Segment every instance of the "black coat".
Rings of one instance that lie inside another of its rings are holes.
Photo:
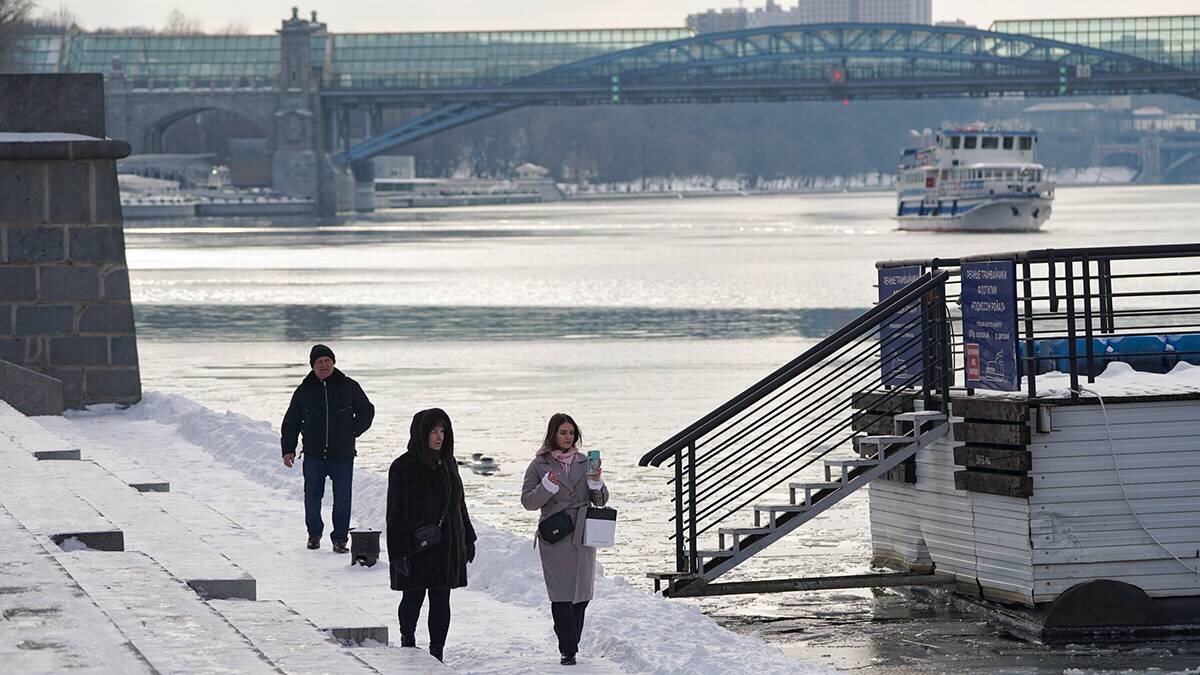
[[[461,587],[467,585],[466,564],[468,543],[473,547],[476,538],[464,499],[463,486],[453,454],[453,433],[448,416],[439,408],[418,412],[411,424],[408,450],[392,463],[389,472],[386,525],[387,550],[391,564],[390,572],[391,588],[397,591],[430,588],[440,589]],[[422,526],[438,523],[445,511],[442,542],[431,549],[418,553],[412,553],[412,531]],[[441,450],[436,455],[427,449],[428,434],[439,420],[443,425],[445,436]],[[409,574],[401,574],[397,562],[407,558]]]
[[[281,426],[281,446],[283,455],[296,452],[299,436],[303,435],[303,449],[305,453],[316,458],[340,459],[355,456],[355,439],[371,427],[375,409],[357,382],[335,368],[333,372],[324,382],[311,371],[294,392]]]

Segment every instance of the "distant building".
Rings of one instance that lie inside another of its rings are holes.
[[[687,26],[699,33],[703,33],[780,25],[856,22],[871,23],[889,23],[932,24],[932,0],[800,0],[794,8],[784,9],[773,0],[767,0],[765,7],[748,10],[742,7],[725,8],[687,16]]]

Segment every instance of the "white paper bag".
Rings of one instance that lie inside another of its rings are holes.
[[[612,508],[602,508],[588,507],[583,536],[583,545],[598,548],[604,548],[613,546],[615,542],[615,528],[617,512]]]

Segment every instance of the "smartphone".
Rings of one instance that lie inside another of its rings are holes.
[[[593,474],[600,469],[600,452],[597,450],[589,450],[587,453],[587,473]]]

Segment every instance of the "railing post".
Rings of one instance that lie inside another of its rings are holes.
[[[1069,257],[1064,258],[1065,267],[1066,298],[1069,374],[1071,399],[1079,399],[1079,387],[1077,361],[1078,355],[1076,345],[1075,307],[1073,260]]]
[[[1024,300],[1025,322],[1025,345],[1026,355],[1031,360],[1025,361],[1028,386],[1028,398],[1036,398],[1036,379],[1037,361],[1035,352],[1034,329],[1034,315],[1032,273],[1032,269],[1029,260],[1025,259],[1022,265]],[[1053,295],[1053,280],[1047,283],[1051,288],[1049,295]],[[1048,265],[1051,270],[1054,264],[1051,260]],[[1053,278],[1052,271],[1047,277]]]
[[[697,511],[696,498],[696,457],[695,440],[688,444],[688,469],[689,515],[689,563],[692,571],[697,573],[701,572],[697,554],[697,531],[696,515]]]
[[[675,451],[674,461],[675,467],[675,494],[674,498],[676,534],[676,551],[677,571],[681,573],[689,572],[684,550],[683,525],[683,458],[682,449]]]
[[[922,366],[921,371],[921,386],[924,405],[926,410],[933,410],[932,384],[936,376],[935,371],[939,364],[939,360],[935,358],[932,351],[933,345],[933,338],[931,334],[932,324],[930,313],[931,303],[929,299],[930,293],[920,295],[920,322]]]
[[[942,371],[940,380],[942,400],[941,412],[950,413],[950,389],[953,385],[954,373],[952,337],[952,327],[950,323],[949,311],[946,302],[946,293],[944,282],[936,288],[935,302],[938,315],[937,321],[938,331],[938,343],[940,347],[940,360]]]
[[[1092,340],[1093,335],[1091,303],[1092,299],[1090,277],[1091,260],[1085,255],[1082,260],[1083,270],[1084,313],[1085,349],[1087,369],[1087,378],[1089,383],[1095,383],[1094,370],[1094,350]]]
[[[1103,258],[1099,261],[1100,265],[1099,273],[1100,277],[1101,313],[1107,320],[1106,324],[1102,322],[1102,332],[1110,334],[1115,333],[1115,322],[1111,270],[1111,259]]]

